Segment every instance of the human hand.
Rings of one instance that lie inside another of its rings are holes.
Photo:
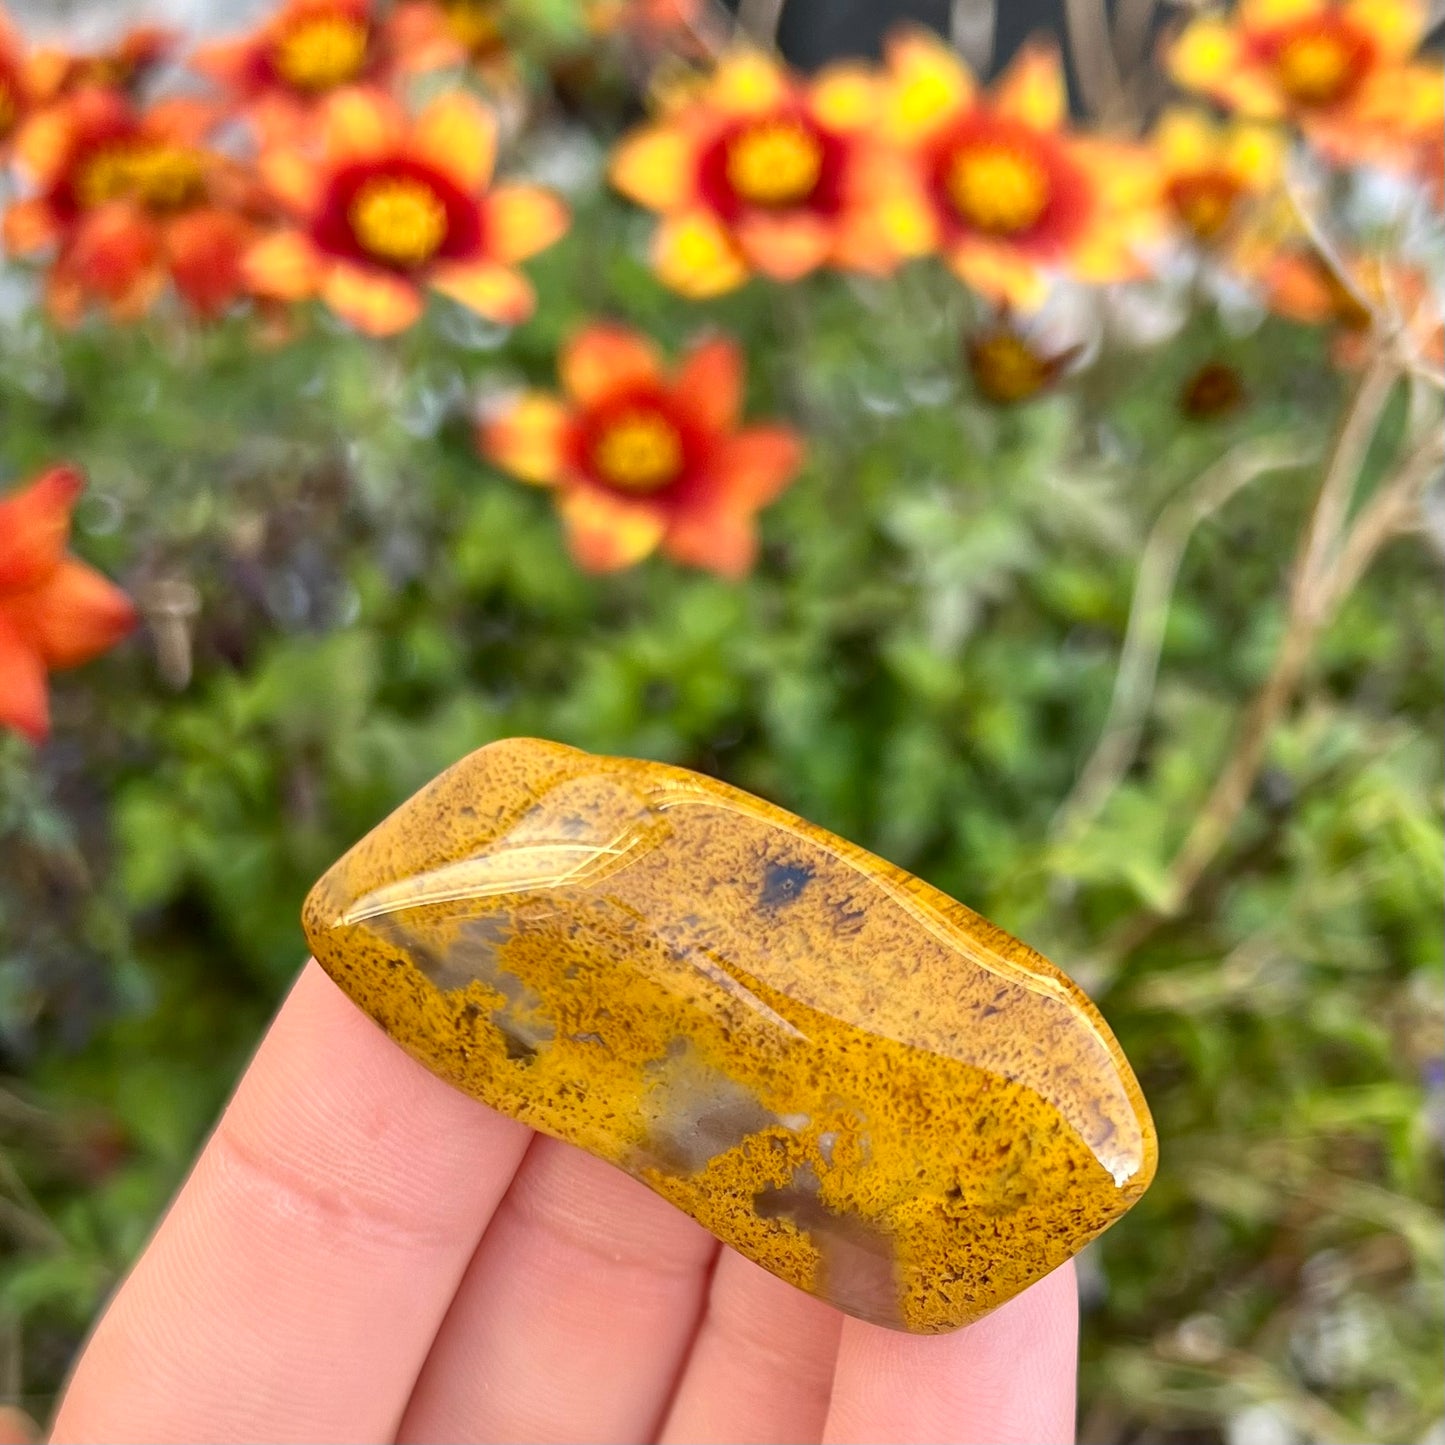
[[[974,1326],[937,1338],[910,1337],[847,1318],[724,1248],[694,1222],[613,1167],[489,1110],[427,1073],[366,1019],[313,963],[301,974],[188,1180],[87,1344],[61,1402],[54,1440],[628,1441],[1051,1442],[1073,1439],[1077,1307],[1073,1270],[1066,1265]]]

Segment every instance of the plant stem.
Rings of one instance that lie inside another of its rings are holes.
[[[1269,673],[1249,706],[1230,753],[1196,821],[1169,868],[1166,913],[1177,913],[1213,860],[1242,811],[1262,764],[1268,739],[1299,684],[1314,643],[1340,593],[1329,584],[1328,569],[1335,555],[1340,528],[1358,475],[1381,414],[1398,377],[1398,369],[1387,361],[1376,359],[1367,370],[1343,418],[1324,470],[1323,480],[1297,554],[1291,582],[1284,634]]]
[[[1135,757],[1148,713],[1168,619],[1170,600],[1187,542],[1199,525],[1263,472],[1300,464],[1302,447],[1293,440],[1245,444],[1211,465],[1161,512],[1142,553],[1107,717],[1094,750],[1079,773],[1075,785],[1055,815],[1052,831],[1057,836],[1074,836],[1099,815]]]

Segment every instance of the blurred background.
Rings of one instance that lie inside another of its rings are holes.
[[[0,492],[70,524],[71,563],[39,549],[16,504],[0,518],[0,1393],[42,1418],[93,1314],[140,1248],[300,964],[302,895],[339,853],[436,772],[486,741],[519,733],[687,765],[764,795],[912,870],[1048,953],[1096,999],[1138,1071],[1161,1133],[1161,1172],[1140,1206],[1083,1255],[1083,1440],[1103,1442],[1445,1442],[1442,988],[1441,72],[1425,5],[1258,0],[1218,11],[1148,1],[742,4],[740,15],[672,0],[331,1],[377,53],[327,50],[289,91],[278,55],[321,0],[10,3],[0,49],[6,252],[0,263]],[[321,119],[333,81],[381,86],[410,110],[461,89],[500,118],[500,175],[561,197],[570,217],[502,259],[536,291],[440,294],[413,231],[383,268],[415,309],[278,270],[274,240],[318,235],[271,156],[334,176]],[[802,459],[775,500],[724,501],[738,540],[727,556],[681,541],[636,475],[588,484],[622,501],[584,528],[575,477],[533,487],[506,430],[522,388],[558,394],[558,352],[599,317],[636,328],[675,361],[704,333],[732,337],[746,368],[745,425],[788,429]],[[904,13],[949,39],[986,83],[1035,31],[1054,37],[1068,67],[1070,117],[997,84],[971,101],[1004,144],[979,194],[954,164],[968,128],[895,135],[882,120],[835,143],[851,179],[825,208],[772,151],[753,195],[721,191],[696,154],[640,181],[619,159],[640,134],[720,135],[713,74],[739,33],[809,73],[835,55],[866,55],[882,116],[905,113],[910,74],[881,41]],[[863,268],[840,240],[843,214],[880,234]],[[83,168],[99,133],[124,139],[119,172]],[[823,239],[758,225],[795,206]],[[702,211],[676,214],[685,169]],[[1073,199],[1035,204],[1039,176]],[[47,722],[34,683],[51,669]]]

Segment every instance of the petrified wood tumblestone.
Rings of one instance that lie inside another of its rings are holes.
[[[316,885],[305,905],[305,930],[321,966],[402,1046],[436,1073],[500,1111],[616,1163],[776,1275],[872,1322],[919,1332],[942,1332],[980,1317],[1070,1257],[1139,1199],[1156,1169],[1156,1135],[1135,1078],[1100,1015],[1071,981],[1031,949],[919,880],[818,827],[736,789],[671,766],[595,756],[545,741],[495,742],[443,773],[353,848]]]

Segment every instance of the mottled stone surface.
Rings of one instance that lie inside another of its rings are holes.
[[[1136,1081],[1102,1018],[1072,982],[1032,950],[919,880],[820,828],[735,789],[674,767],[594,756],[548,742],[513,739],[484,748],[441,775],[354,847],[316,886],[305,905],[305,932],[322,967],[401,1045],[441,1076],[495,1108],[618,1164],[775,1274],[872,1322],[920,1332],[945,1331],[978,1318],[1071,1256],[1140,1197],[1156,1169],[1155,1133]]]

